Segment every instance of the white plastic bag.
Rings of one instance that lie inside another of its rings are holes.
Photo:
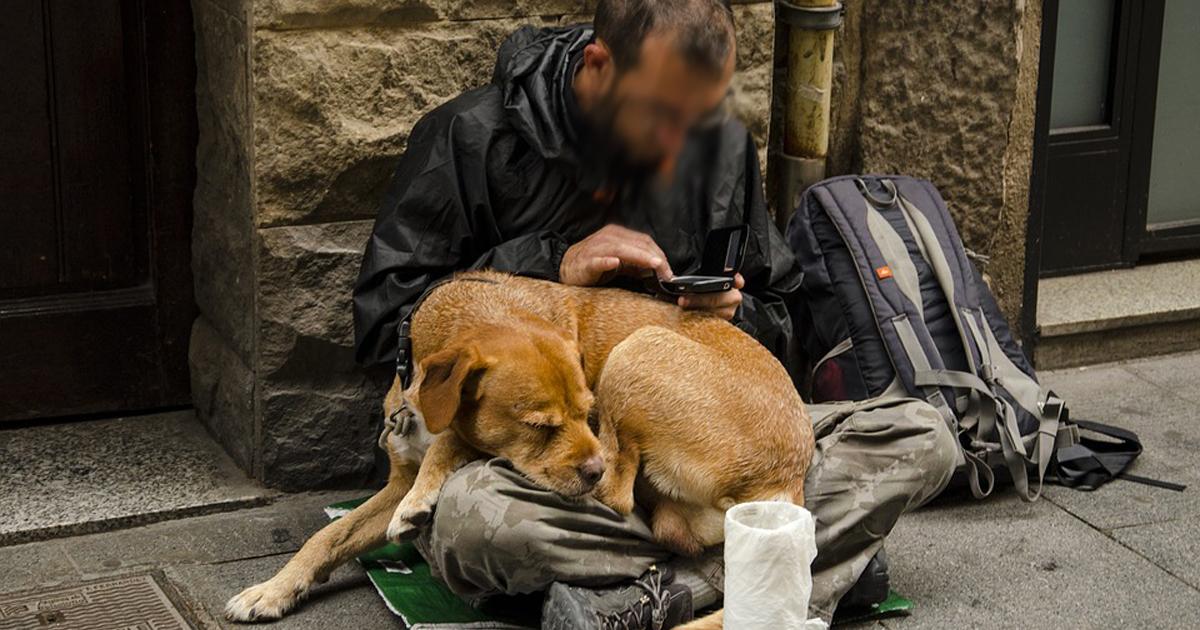
[[[811,563],[816,555],[814,519],[809,511],[792,503],[772,501],[738,504],[725,513],[725,565],[724,630],[802,630],[827,628],[821,619],[808,620],[808,606],[812,589]]]

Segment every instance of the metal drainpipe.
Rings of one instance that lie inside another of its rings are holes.
[[[784,228],[798,202],[801,193],[810,185],[824,178],[829,141],[830,99],[834,32],[841,26],[845,7],[837,0],[775,0],[776,28],[786,28],[786,36],[775,41],[787,41],[787,78],[784,90],[782,152],[777,155],[776,221],[780,228]]]

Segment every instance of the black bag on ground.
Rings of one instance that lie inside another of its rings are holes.
[[[1018,346],[993,297],[966,252],[942,198],[930,182],[903,176],[842,176],[816,183],[805,192],[787,227],[787,238],[805,274],[793,307],[794,323],[810,365],[811,401],[860,400],[885,396],[910,396],[923,399],[939,410],[959,439],[961,456],[958,477],[966,481],[975,497],[986,497],[995,486],[997,473],[1010,478],[1023,500],[1036,500],[1046,479],[1090,490],[1120,474],[1142,450],[1134,433],[1100,424],[1070,422],[1064,402],[1039,384],[1036,373]],[[1079,428],[1100,433],[1116,441],[1081,439]]]

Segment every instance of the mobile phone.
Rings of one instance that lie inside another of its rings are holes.
[[[676,276],[669,280],[658,280],[660,291],[672,295],[700,294],[722,292],[733,288],[733,278],[727,277],[701,276],[695,275]]]
[[[748,237],[748,228],[745,224],[717,229],[709,232],[702,255],[702,263],[698,273],[675,277],[667,280],[657,280],[658,288],[662,292],[673,296],[722,292],[733,288],[735,275],[740,270]]]

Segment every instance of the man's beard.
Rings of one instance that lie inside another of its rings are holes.
[[[636,157],[626,143],[620,138],[616,128],[616,120],[623,101],[610,91],[598,99],[588,117],[591,128],[587,150],[593,154],[595,160],[609,173],[610,179],[616,182],[644,181],[658,172],[662,165],[663,156],[649,157]]]

